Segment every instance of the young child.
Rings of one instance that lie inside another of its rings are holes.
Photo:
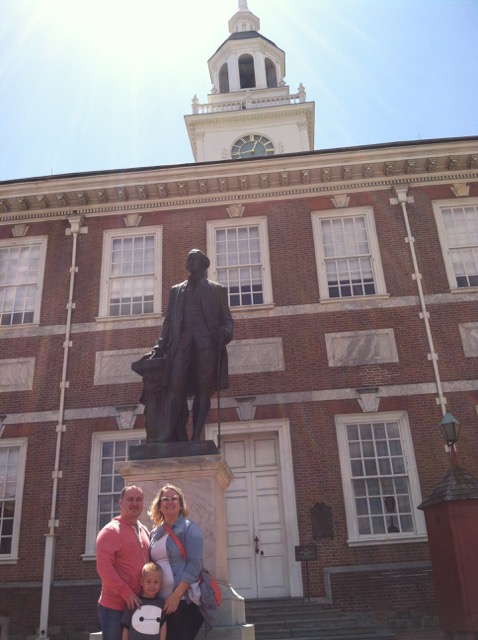
[[[125,611],[122,618],[121,623],[123,627],[122,636],[122,640],[139,640],[147,638],[150,640],[166,640],[167,630],[167,624],[162,610],[164,605],[164,600],[158,596],[161,587],[162,577],[162,572],[160,567],[153,562],[148,562],[143,566],[141,574],[141,580],[142,592],[139,597],[142,603],[140,608],[133,611],[129,610]]]

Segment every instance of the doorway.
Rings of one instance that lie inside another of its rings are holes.
[[[235,478],[226,492],[227,545],[229,580],[236,591],[246,599],[291,597],[302,596],[301,566],[295,562],[294,545],[298,544],[297,517],[288,421],[256,421],[223,424],[221,428],[221,451]],[[217,425],[206,425],[206,438],[217,440]]]

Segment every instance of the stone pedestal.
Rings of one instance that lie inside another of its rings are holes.
[[[196,522],[201,528],[204,538],[204,551],[203,556],[204,566],[219,582],[223,598],[217,617],[215,626],[207,635],[208,640],[255,640],[254,625],[246,624],[244,600],[229,584],[227,561],[226,518],[225,492],[234,477],[221,453],[210,454],[130,460],[116,465],[127,484],[136,484],[142,488],[145,498],[145,508],[141,521],[150,529],[152,524],[147,512],[153,500],[162,486],[171,483],[181,488],[184,494],[189,512],[187,517]],[[93,634],[90,638],[102,638]],[[202,637],[202,630],[197,639]]]

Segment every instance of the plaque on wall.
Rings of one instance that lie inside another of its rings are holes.
[[[324,503],[317,503],[310,509],[311,515],[313,540],[329,538],[332,539],[334,536],[332,514],[332,508]]]
[[[295,546],[295,561],[301,561],[317,560],[317,546],[314,544],[307,544],[305,545],[301,545]]]

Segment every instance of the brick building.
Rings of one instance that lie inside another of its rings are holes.
[[[197,163],[193,164],[54,176],[0,182],[0,638],[67,636],[71,630],[97,630],[96,602],[100,588],[95,569],[95,539],[98,529],[114,515],[122,479],[113,469],[145,435],[138,377],[130,370],[130,363],[150,348],[158,336],[170,286],[185,277],[185,256],[193,246],[205,250],[212,262],[207,276],[228,286],[236,334],[229,348],[231,386],[221,394],[221,448],[236,477],[227,494],[230,581],[245,598],[302,596],[307,586],[294,552],[296,546],[316,542],[319,560],[309,563],[311,597],[344,610],[371,611],[389,624],[426,624],[435,604],[425,523],[418,505],[445,473],[449,461],[437,426],[447,410],[463,424],[457,451],[461,465],[478,475],[478,138],[431,140],[313,151],[313,103],[306,102],[303,86],[293,95],[283,81],[284,53],[259,33],[259,22],[242,0],[230,24],[231,35],[208,62],[215,87],[204,106],[196,103],[186,120]],[[205,438],[217,439],[217,402],[213,401]]]

